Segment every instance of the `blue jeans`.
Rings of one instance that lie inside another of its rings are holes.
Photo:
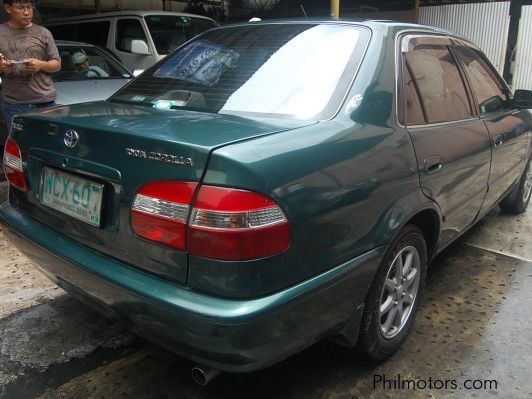
[[[3,105],[4,118],[6,125],[8,134],[11,132],[12,124],[14,116],[17,115],[27,113],[39,109],[50,107],[55,105],[55,101],[50,102],[35,104],[11,104],[4,102]],[[3,143],[5,140],[1,142]]]

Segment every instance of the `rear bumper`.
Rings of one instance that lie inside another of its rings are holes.
[[[205,295],[150,275],[79,244],[20,212],[6,202],[0,208],[0,219],[10,240],[48,276],[68,291],[96,303],[129,322],[137,333],[183,356],[203,365],[231,372],[248,372],[269,366],[342,329],[350,319],[359,322],[355,311],[362,303],[385,249],[378,248],[326,272],[289,288],[261,298],[242,300],[235,300]]]

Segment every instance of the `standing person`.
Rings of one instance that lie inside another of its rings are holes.
[[[0,60],[0,75],[2,79],[2,88],[4,116],[7,128],[11,131],[12,120],[15,115],[29,112],[36,109],[48,107],[55,104],[56,92],[50,74],[60,70],[61,66],[60,56],[52,36],[48,29],[33,23],[34,2],[27,0],[3,0],[5,10],[9,16],[9,21],[0,25],[0,52],[2,56]]]

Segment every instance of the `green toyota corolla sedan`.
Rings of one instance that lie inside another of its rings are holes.
[[[532,193],[532,91],[517,90],[513,95],[484,55],[473,44],[450,33],[421,26],[387,22],[282,22],[246,23],[209,30],[185,44],[105,101],[58,107],[15,118],[4,152],[5,171],[10,184],[9,201],[0,208],[0,217],[12,242],[61,287],[125,321],[139,334],[197,363],[193,376],[203,384],[219,371],[246,372],[268,367],[326,337],[360,350],[374,360],[385,359],[400,347],[412,325],[421,300],[427,266],[435,256],[499,203],[507,212],[524,213]]]

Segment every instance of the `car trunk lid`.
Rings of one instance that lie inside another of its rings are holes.
[[[180,283],[185,283],[188,271],[188,253],[140,239],[131,231],[130,212],[136,194],[141,187],[152,181],[169,181],[200,182],[207,166],[210,152],[225,145],[314,123],[308,121],[252,119],[234,116],[174,110],[164,111],[139,106],[107,102],[97,102],[88,104],[58,107],[15,119],[13,137],[21,150],[29,186],[26,193],[16,189],[11,189],[11,202],[33,217],[63,234],[91,248],[117,258],[131,265]],[[89,197],[100,201],[100,205],[89,201]]]

